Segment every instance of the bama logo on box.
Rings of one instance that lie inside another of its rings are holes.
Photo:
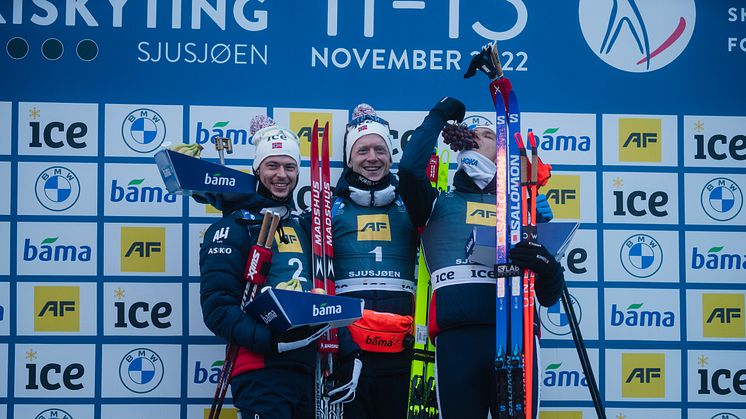
[[[123,227],[121,228],[120,245],[120,261],[121,272],[165,272],[165,256],[166,232],[164,227]]]

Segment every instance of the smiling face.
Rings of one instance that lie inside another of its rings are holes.
[[[297,185],[299,170],[295,159],[288,156],[272,156],[264,159],[259,167],[257,173],[260,181],[270,192],[275,197],[281,199],[287,198]]]
[[[476,133],[475,140],[479,147],[475,151],[493,161],[496,161],[496,136],[495,132],[488,128],[478,127],[474,129],[475,135]]]
[[[347,164],[355,173],[359,174],[372,181],[379,181],[389,173],[392,160],[386,142],[378,134],[368,134],[359,138],[353,145]]]

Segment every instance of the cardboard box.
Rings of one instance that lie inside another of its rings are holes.
[[[563,257],[571,240],[579,226],[579,223],[553,223],[542,223],[537,225],[538,242],[545,246],[550,253],[555,255],[555,258],[559,261]],[[486,266],[494,266],[496,261],[496,231],[494,227],[474,227],[473,231],[466,245],[466,252],[468,259]]]
[[[247,313],[259,321],[270,326],[277,333],[282,332],[290,328],[305,325],[309,326],[329,323],[333,327],[342,327],[350,324],[363,316],[364,300],[356,298],[277,289],[273,288],[265,288],[246,308]]]
[[[231,168],[170,150],[165,149],[156,153],[154,157],[166,187],[169,192],[181,195],[193,195],[202,196],[206,193],[221,195],[223,199],[231,201],[239,201],[255,193],[256,189],[256,180],[254,176]]]

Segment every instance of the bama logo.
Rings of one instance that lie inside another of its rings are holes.
[[[195,143],[201,145],[212,142],[213,138],[227,138],[231,140],[234,145],[248,145],[250,135],[246,129],[230,127],[231,121],[218,121],[209,126],[209,123],[204,125],[202,121],[198,121],[195,128]]]
[[[542,329],[555,336],[565,336],[570,334],[568,314],[564,310],[562,303],[559,301],[549,308],[540,307],[540,316]],[[574,311],[579,325],[582,324],[583,314],[583,308],[575,296],[570,293],[570,298],[573,311]]]
[[[90,246],[86,245],[71,245],[62,243],[58,243],[59,236],[55,237],[47,237],[37,244],[31,242],[31,239],[27,238],[24,241],[23,256],[23,260],[28,262],[32,261],[47,262],[90,262],[92,250]]]
[[[665,398],[665,354],[661,353],[622,353],[622,384],[622,398]]]
[[[742,255],[738,253],[733,253],[723,252],[726,246],[717,246],[709,248],[706,253],[700,253],[700,249],[696,246],[692,248],[691,268],[695,270],[705,269],[708,270],[746,270],[746,255]]]
[[[235,186],[236,182],[236,179],[232,177],[224,177],[221,173],[217,173],[211,174],[205,172],[204,185],[223,186]]]
[[[207,366],[203,367],[201,361],[196,361],[194,370],[193,379],[193,384],[202,384],[206,383],[217,384],[221,371],[225,361],[223,360],[215,360],[209,367]]]
[[[720,177],[710,180],[703,188],[701,194],[700,201],[703,209],[708,216],[714,220],[719,221],[727,221],[732,219],[740,213],[743,205],[743,196],[740,186],[733,181],[727,178]]]
[[[35,185],[35,191],[36,197],[39,203],[46,208],[52,211],[63,211],[73,206],[77,201],[80,195],[80,184],[78,178],[73,171],[61,166],[54,166],[46,169],[38,175]]]
[[[467,204],[465,218],[467,224],[489,226],[494,227],[496,222],[496,208],[494,204],[482,203],[468,201]]]
[[[580,198],[580,176],[576,175],[553,175],[548,182],[545,188],[545,192],[547,199],[551,204],[554,217],[558,219],[572,219],[579,220],[581,215]]]
[[[116,203],[122,202],[139,203],[172,203],[176,202],[176,194],[169,193],[162,188],[157,186],[142,186],[146,179],[144,178],[130,180],[126,185],[120,185],[115,178],[111,181],[110,201]]]
[[[579,17],[581,30],[587,44],[600,59],[612,67],[629,72],[649,72],[665,67],[676,59],[686,48],[691,38],[694,29],[696,13],[694,0],[681,0],[673,2],[661,2],[657,0],[581,0],[579,6]]]
[[[702,293],[702,304],[703,336],[715,338],[742,338],[746,337],[746,330],[744,318],[744,294]]]
[[[659,270],[662,265],[663,259],[663,251],[657,240],[650,236],[645,234],[637,234],[626,239],[623,243],[620,250],[620,259],[623,267],[629,274],[638,278],[646,278],[652,276]]]
[[[612,304],[611,308],[610,325],[613,327],[619,327],[621,326],[645,328],[659,327],[670,328],[674,327],[676,322],[675,314],[670,311],[666,311],[662,312],[653,310],[647,310],[643,309],[644,303],[631,304],[625,309],[621,309],[616,304]]]
[[[281,238],[279,230],[275,234],[275,240],[277,244],[278,251],[282,253],[288,252],[293,253],[302,253],[302,247],[296,231],[293,227],[286,226],[282,228],[284,234]]]
[[[618,122],[619,156],[619,162],[662,162],[661,125],[661,119],[657,118],[619,118]]]
[[[564,134],[558,126],[553,128],[547,128],[541,135],[541,140],[538,147],[542,150],[547,151],[574,151],[585,152],[590,151],[591,145],[591,136],[575,134]]]
[[[120,362],[119,371],[119,376],[122,384],[131,391],[138,394],[147,393],[157,388],[164,376],[164,368],[163,363],[159,355],[155,352],[147,348],[137,348],[127,353]]]
[[[318,306],[315,304],[313,304],[312,309],[312,316],[314,317],[334,315],[341,314],[342,312],[342,305],[327,305],[327,303],[323,303]]]
[[[166,126],[162,117],[152,109],[142,108],[131,111],[124,119],[121,131],[123,140],[128,147],[134,151],[140,153],[149,153],[157,149],[163,142],[166,137]]]
[[[361,215],[357,216],[357,229],[358,227],[357,238],[358,241],[391,241],[390,224],[388,214],[379,214],[375,215]]]
[[[290,130],[296,133],[299,139],[301,156],[306,157],[310,157],[310,146],[312,134],[312,128],[316,120],[318,120],[319,132],[319,138],[323,137],[323,128],[328,121],[330,133],[329,138],[329,149],[334,151],[332,138],[333,128],[333,117],[332,113],[309,112],[289,112],[289,126]]]
[[[120,254],[121,272],[165,272],[165,228],[161,227],[122,227],[120,241]]]
[[[585,375],[581,372],[576,370],[561,369],[562,363],[554,363],[547,366],[544,371],[544,376],[543,383],[545,387],[587,387],[588,385]]]
[[[80,288],[77,286],[34,286],[34,332],[80,332]]]

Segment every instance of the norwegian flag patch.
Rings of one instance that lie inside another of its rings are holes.
[[[367,130],[368,126],[366,125],[362,125],[358,127],[358,132],[360,132],[366,130]]]
[[[272,149],[281,149],[282,147],[282,142],[273,142],[272,145]]]

